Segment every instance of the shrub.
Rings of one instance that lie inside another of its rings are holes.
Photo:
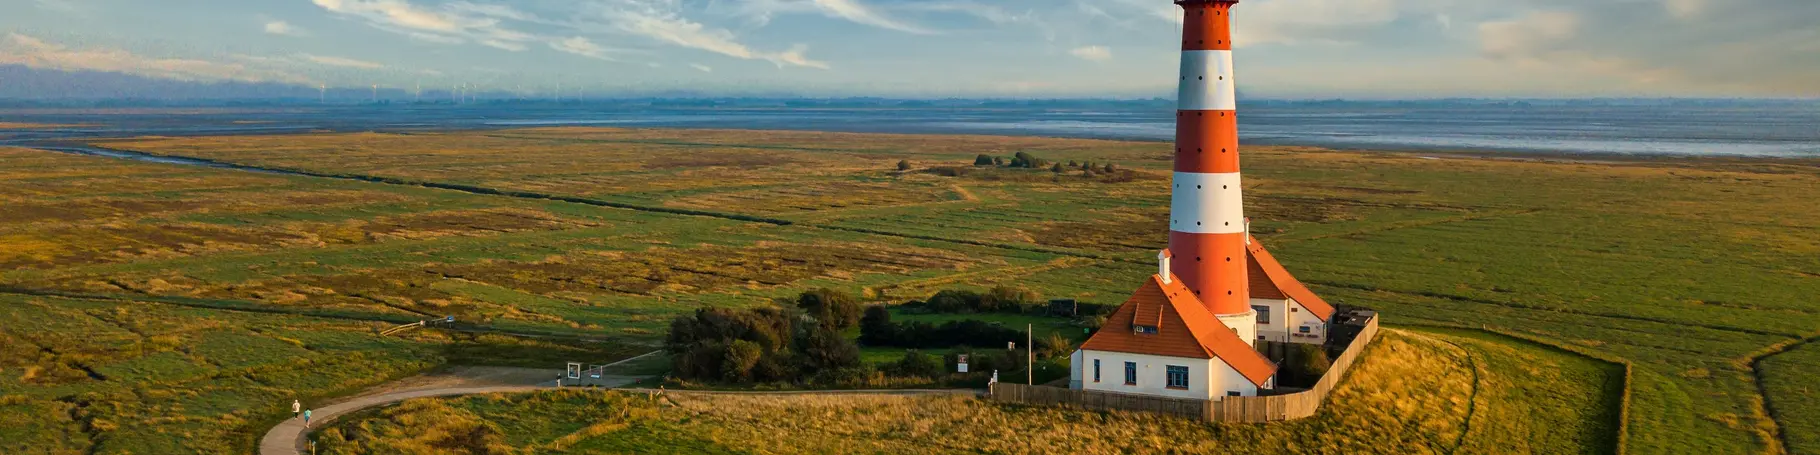
[[[943,290],[928,299],[924,306],[931,311],[943,313],[958,313],[975,311],[979,306],[982,297],[976,292],[964,290]]]
[[[967,175],[969,173],[970,169],[964,167],[952,166],[940,166],[929,168],[927,172],[946,177],[959,177]]]
[[[974,165],[977,166],[987,166],[996,164],[996,159],[990,155],[984,154],[979,154],[976,158]]]
[[[1061,163],[1055,163],[1050,169],[1052,173],[1060,174],[1066,171]]]
[[[906,160],[900,160],[896,165],[897,171],[907,171],[912,168],[911,164]]]
[[[1039,356],[1048,358],[1063,357],[1067,357],[1071,355],[1075,347],[1074,342],[1070,339],[1058,332],[1052,332],[1046,337],[1035,340],[1036,347]]]
[[[862,310],[854,296],[825,287],[801,293],[796,300],[796,305],[818,321],[822,326],[837,330],[843,330],[852,326],[858,321]]]
[[[802,353],[798,357],[804,371],[817,372],[824,370],[853,367],[860,365],[860,354],[856,345],[838,332],[825,327],[809,330],[799,341],[798,352]]]
[[[898,376],[936,378],[946,375],[946,368],[942,361],[932,356],[922,353],[914,349],[906,351],[905,356],[889,366],[890,373]]]
[[[772,309],[738,311],[726,309],[698,309],[694,315],[681,317],[673,321],[664,346],[671,355],[673,375],[684,380],[742,382],[753,381],[797,381],[829,369],[848,368],[859,364],[858,348],[833,328],[821,324],[799,327],[800,318],[793,313]]]
[[[887,346],[907,348],[943,348],[959,346],[1001,346],[1009,342],[1023,343],[1025,332],[978,320],[948,321],[938,326],[926,322],[916,321],[894,324],[886,331],[875,329],[869,332],[862,326],[862,337],[871,341],[868,346]]]
[[[763,354],[762,348],[755,343],[744,340],[736,340],[724,348],[724,357],[721,363],[722,375],[724,380],[732,382],[743,382],[752,380],[752,369],[758,365]]]
[[[1037,169],[1047,166],[1047,162],[1026,152],[1016,152],[1009,164],[1010,167]]]
[[[884,305],[874,305],[867,308],[859,323],[861,332],[859,342],[868,346],[882,346],[889,345],[891,339],[895,338],[895,332],[896,326],[892,323],[890,311]]]

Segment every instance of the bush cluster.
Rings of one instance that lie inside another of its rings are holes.
[[[673,320],[665,345],[673,360],[673,375],[685,380],[736,382],[808,382],[831,380],[860,365],[858,346],[839,332],[856,324],[860,310],[852,296],[826,289],[804,292],[796,301],[801,312],[767,308],[740,311],[727,309],[698,309],[694,315]]]
[[[1041,310],[1040,296],[1034,292],[1024,288],[1003,286],[997,286],[984,293],[966,290],[946,290],[940,291],[925,301],[913,301],[906,303],[907,308],[936,313],[964,314],[971,313],[1023,313]]]
[[[1015,343],[1020,346],[1025,345],[1028,334],[1023,330],[985,321],[973,320],[948,321],[939,325],[921,321],[893,322],[889,310],[881,305],[868,307],[860,322],[860,342],[866,346],[879,347],[896,347],[914,349],[984,347],[990,348]],[[1073,342],[1062,336],[1050,336],[1034,340],[1037,351],[1045,357],[1066,356],[1073,350]]]

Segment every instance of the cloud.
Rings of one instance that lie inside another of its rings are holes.
[[[308,35],[307,31],[281,20],[276,21],[269,21],[265,23],[263,28],[265,33],[275,35],[299,37]]]
[[[41,9],[56,12],[70,14],[82,14],[88,12],[88,7],[79,4],[72,0],[33,0],[34,5]]]
[[[1663,0],[1665,9],[1672,15],[1678,18],[1685,19],[1693,19],[1697,18],[1708,9],[1710,4],[1708,0]]]
[[[1071,54],[1082,59],[1099,62],[1109,60],[1113,57],[1110,49],[1104,46],[1099,46],[1095,45],[1075,48],[1070,51]]]
[[[919,27],[913,26],[885,16],[879,12],[860,3],[856,0],[811,0],[815,6],[828,15],[848,20],[857,23],[898,31],[919,34],[933,34],[934,32]]]
[[[628,7],[608,8],[599,11],[598,17],[605,20],[617,30],[673,45],[706,51],[742,59],[758,59],[771,61],[779,66],[790,65],[823,69],[829,69],[828,63],[811,60],[805,57],[806,46],[798,45],[787,51],[776,53],[756,52],[738,41],[733,33],[724,29],[710,28],[701,23],[688,20],[673,12],[647,2],[626,2]]]
[[[331,66],[362,69],[378,69],[386,67],[378,63],[347,58],[327,56],[321,56],[309,54],[300,54],[299,57],[306,61],[318,64]]]
[[[554,40],[548,42],[551,48],[564,52],[607,61],[615,61],[617,60],[607,55],[608,50],[583,37],[577,36],[564,39]]]
[[[772,16],[782,14],[816,14],[860,24],[896,31],[917,34],[937,34],[935,31],[907,23],[885,11],[862,3],[858,0],[744,0],[733,8],[747,19],[759,25],[767,24]]]
[[[789,50],[779,53],[766,55],[762,54],[758,57],[771,61],[781,67],[785,65],[789,65],[821,69],[831,69],[828,63],[809,59],[804,55],[807,51],[808,47],[804,44],[796,44]]]
[[[679,0],[585,0],[568,3],[562,20],[553,19],[502,4],[459,1],[430,7],[413,4],[406,0],[311,0],[318,6],[335,13],[360,19],[377,28],[405,35],[420,41],[444,44],[474,43],[514,52],[528,50],[528,44],[540,42],[557,51],[603,60],[615,60],[610,54],[624,50],[602,46],[596,39],[603,35],[631,35],[669,45],[706,51],[737,58],[770,61],[776,64],[827,69],[829,64],[807,58],[802,47],[775,53],[756,51],[741,43],[731,31],[708,26],[681,16]],[[884,20],[870,10],[851,0],[812,0],[857,20]]]
[[[504,27],[501,20],[520,13],[505,6],[462,3],[448,4],[436,9],[414,5],[404,0],[312,0],[314,4],[331,12],[363,19],[376,28],[406,35],[427,42],[454,44],[470,42],[509,51],[525,51],[528,47],[525,43],[540,40],[537,36]]]
[[[1562,11],[1547,11],[1533,13],[1511,20],[1485,22],[1479,25],[1481,52],[1490,58],[1531,58],[1550,53],[1569,44],[1570,40],[1578,35],[1583,19],[1574,13]]]
[[[711,67],[704,65],[696,63],[692,63],[688,65],[693,68],[706,73],[710,73],[713,71]]]
[[[16,33],[9,33],[4,40],[0,40],[0,64],[13,64],[34,68],[67,71],[90,71],[122,73],[155,78],[197,82],[237,81],[242,82],[272,82],[296,84],[315,84],[312,79],[283,71],[240,64],[191,59],[146,57],[122,50],[102,48],[75,49]]]

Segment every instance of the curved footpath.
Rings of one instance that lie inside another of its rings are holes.
[[[311,426],[305,429],[300,418],[287,419],[267,432],[259,444],[259,455],[296,455],[308,453],[306,437],[309,431],[326,425],[337,417],[368,408],[418,398],[509,392],[524,392],[557,388],[553,380],[531,385],[498,385],[476,386],[471,384],[401,390],[357,396],[347,400],[312,410]],[[633,393],[652,393],[710,395],[897,395],[981,394],[979,389],[872,389],[850,390],[742,391],[681,390],[666,390],[639,388],[617,388],[637,381],[643,377],[623,376],[609,376],[608,380],[615,384],[606,388]]]
[[[292,455],[306,453],[307,449],[305,437],[308,430],[320,427],[330,422],[336,417],[370,407],[417,398],[462,395],[501,392],[517,392],[553,388],[552,385],[467,387],[414,390],[364,396],[321,408],[312,410],[311,428],[305,428],[301,418],[288,419],[271,429],[261,440],[259,450],[260,455]]]

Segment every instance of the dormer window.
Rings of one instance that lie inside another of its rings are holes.
[[[1158,329],[1156,326],[1134,325],[1134,332],[1140,334],[1153,334],[1157,333]]]

